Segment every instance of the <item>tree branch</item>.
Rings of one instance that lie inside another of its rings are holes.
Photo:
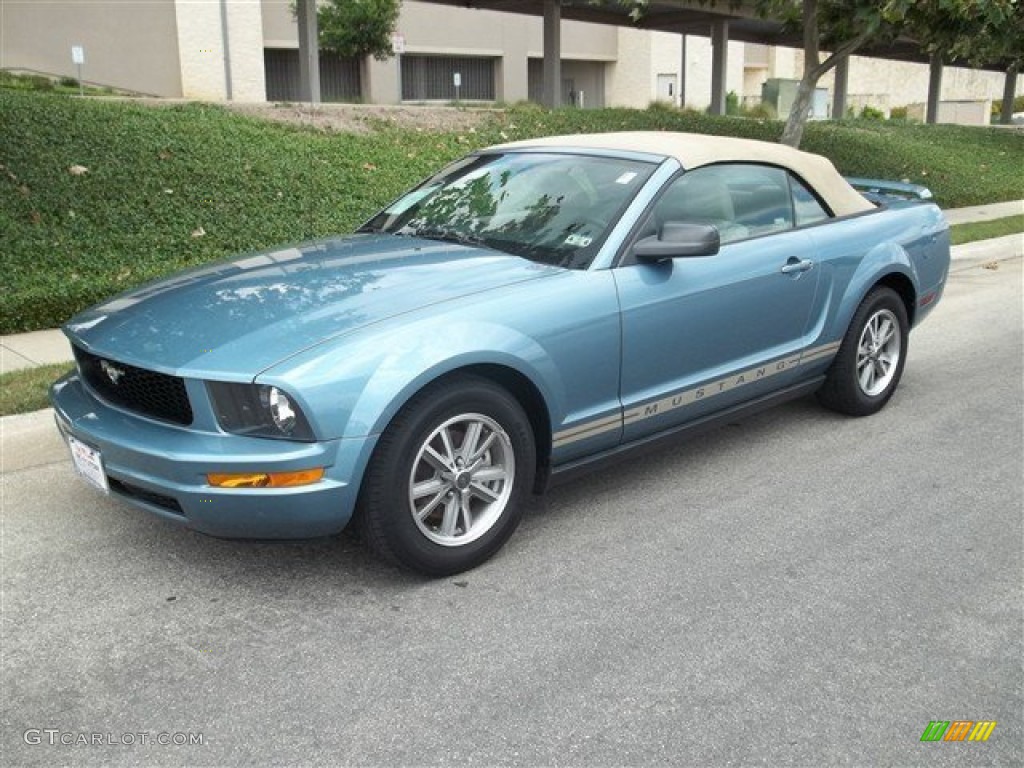
[[[818,63],[810,70],[810,74],[813,78],[815,82],[831,69],[844,57],[850,55],[861,47],[873,36],[874,32],[870,29],[866,29],[853,38],[843,43],[822,62]]]

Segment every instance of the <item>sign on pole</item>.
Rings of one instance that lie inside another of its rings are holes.
[[[71,49],[73,63],[76,65],[79,84],[79,88],[80,96],[84,96],[84,92],[82,80],[82,66],[84,63],[85,58],[84,53],[84,47],[80,45],[73,45]]]

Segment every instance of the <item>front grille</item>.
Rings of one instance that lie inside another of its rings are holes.
[[[173,498],[152,492],[143,488],[108,477],[108,481],[112,491],[123,496],[141,501],[179,515],[185,515],[178,501]]]
[[[76,347],[74,351],[80,372],[89,386],[107,401],[131,411],[154,418],[188,426],[193,420],[193,415],[183,379],[139,368],[97,356]]]

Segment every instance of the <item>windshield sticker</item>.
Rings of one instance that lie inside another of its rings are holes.
[[[564,242],[565,245],[583,247],[587,247],[593,242],[593,238],[576,234],[570,234]]]
[[[626,185],[632,182],[636,178],[638,174],[635,172],[626,172],[616,179],[616,184]]]

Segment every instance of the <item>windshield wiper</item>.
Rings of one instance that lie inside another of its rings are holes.
[[[422,229],[404,233],[416,237],[443,242],[453,243],[461,245],[491,247],[481,238],[475,236],[462,234],[450,231],[442,230]]]

